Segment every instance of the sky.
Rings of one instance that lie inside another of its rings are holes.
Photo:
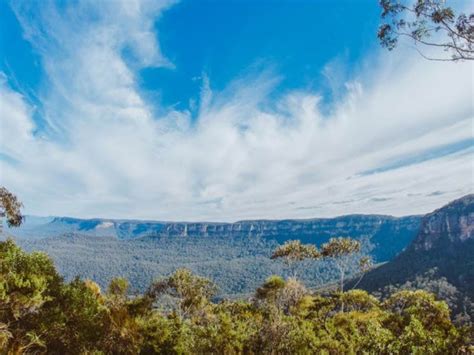
[[[0,183],[22,199],[25,213],[33,215],[203,221],[326,217],[357,213],[404,215],[427,213],[452,200],[474,191],[474,66],[472,62],[435,62],[424,60],[408,42],[389,52],[378,45],[376,34],[381,19],[377,1],[282,0],[166,1],[129,0],[81,1],[0,1]],[[469,10],[470,2],[455,1],[455,10]]]

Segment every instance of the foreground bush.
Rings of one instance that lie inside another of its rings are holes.
[[[252,300],[212,302],[215,287],[207,280],[181,268],[169,277],[153,284],[145,294],[131,297],[127,294],[128,284],[125,279],[114,279],[105,293],[93,281],[77,279],[69,283],[63,281],[46,255],[41,253],[25,253],[11,241],[0,242],[0,346],[2,354],[42,353],[59,354],[230,354],[251,353],[308,354],[312,353],[333,354],[360,353],[389,354],[455,354],[469,351],[468,330],[455,327],[451,321],[448,306],[425,291],[399,291],[382,302],[364,291],[359,290],[323,295],[312,294],[296,279],[284,280],[277,276],[272,277],[257,290]]]

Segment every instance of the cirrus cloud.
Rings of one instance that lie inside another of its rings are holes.
[[[321,109],[322,98],[318,92],[291,91],[277,97],[271,95],[280,80],[273,72],[254,73],[237,79],[222,91],[212,91],[212,78],[204,77],[198,117],[170,108],[157,109],[155,104],[145,99],[137,80],[137,71],[144,66],[174,67],[160,51],[153,23],[171,3],[134,1],[100,2],[84,1],[65,8],[50,2],[45,6],[30,8],[30,4],[14,7],[26,37],[41,56],[47,78],[40,96],[41,108],[34,107],[18,92],[11,88],[4,74],[0,82],[0,166],[2,183],[21,197],[29,214],[148,218],[167,220],[232,220],[254,218],[294,218],[359,213],[384,213],[397,215],[427,212],[454,198],[473,191],[473,64],[428,62],[407,51],[401,55],[377,53],[369,57],[362,70],[344,83],[344,95],[338,95],[329,112]],[[48,124],[39,134],[35,129],[34,114],[39,114]]]

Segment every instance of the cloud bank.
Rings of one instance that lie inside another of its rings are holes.
[[[106,2],[85,1],[68,7],[58,7],[53,2],[35,6],[30,3],[13,7],[27,38],[41,57],[47,79],[40,94],[41,107],[35,107],[20,93],[11,88],[5,75],[0,76],[0,175],[2,183],[23,199],[28,214],[179,220],[232,220],[258,218],[298,218],[330,216],[353,213],[376,213],[403,215],[427,212],[454,198],[473,192],[474,145],[473,64],[428,62],[411,52],[377,53],[372,55],[354,76],[344,83],[344,95],[339,95],[329,111],[321,109],[322,99],[318,92],[290,91],[275,98],[272,94],[280,79],[270,71],[239,77],[222,92],[212,91],[212,78],[203,81],[198,117],[192,117],[190,112],[161,107],[145,99],[137,80],[138,69],[158,65],[177,71],[160,50],[153,24],[171,2],[116,1]],[[35,114],[46,123],[40,130]]]

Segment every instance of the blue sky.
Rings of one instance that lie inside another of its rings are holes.
[[[98,2],[88,1],[0,2],[0,177],[3,184],[19,195],[28,214],[168,219],[173,220],[234,220],[248,218],[294,218],[359,213],[420,214],[473,190],[473,64],[424,62],[408,42],[390,54],[379,48],[376,38],[380,12],[376,1],[158,1],[120,0]],[[470,3],[459,1],[453,5],[464,10]]]
[[[376,45],[374,34],[378,24],[379,8],[373,1],[343,1],[335,3],[328,1],[264,1],[260,2],[246,1],[184,1],[168,10],[162,20],[157,23],[157,31],[161,33],[160,42],[163,51],[177,69],[171,70],[156,68],[142,70],[140,78],[145,88],[160,91],[165,105],[175,104],[179,107],[186,108],[191,98],[198,99],[200,82],[194,79],[206,74],[211,78],[213,88],[221,90],[237,77],[249,71],[269,68],[283,74],[280,90],[301,89],[315,89],[328,91],[320,72],[328,62],[338,57],[350,66],[355,65],[364,53]]]
[[[329,105],[332,98],[331,86],[324,77],[322,70],[329,61],[337,60],[344,65],[344,75],[348,75],[366,53],[378,45],[374,34],[378,27],[380,11],[376,2],[370,0],[333,2],[329,1],[183,1],[167,9],[154,25],[163,53],[170,62],[170,66],[152,66],[140,68],[137,72],[137,81],[143,92],[166,107],[172,106],[182,109],[190,109],[190,102],[198,101],[203,75],[212,78],[212,87],[220,91],[236,78],[249,72],[265,69],[282,74],[280,85],[273,91],[274,96],[291,89],[319,90]],[[37,105],[36,94],[40,89],[41,82],[49,80],[41,65],[41,56],[23,35],[23,30],[11,6],[6,1],[0,3],[2,16],[1,50],[2,56],[0,70],[8,75],[10,85],[25,92]],[[122,52],[123,57],[133,65],[134,55],[125,47]]]

